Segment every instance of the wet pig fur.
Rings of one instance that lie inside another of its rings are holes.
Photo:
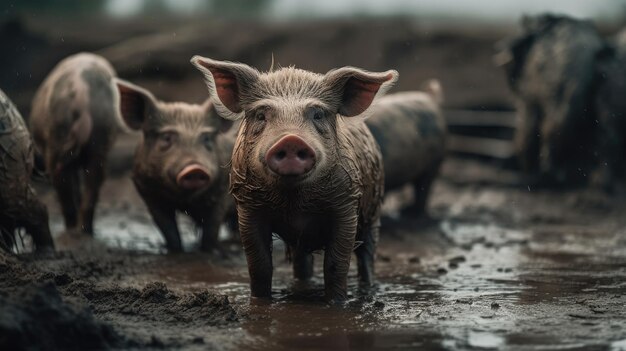
[[[424,91],[414,91],[397,93],[381,97],[371,109],[370,115],[366,123],[380,147],[385,165],[385,191],[398,189],[408,184],[413,184],[414,203],[403,210],[406,214],[419,215],[426,214],[426,206],[431,186],[438,173],[441,164],[445,156],[445,142],[447,130],[444,118],[440,106],[443,100],[443,95],[441,87],[438,81],[432,80],[425,85]]]
[[[596,120],[594,101],[597,84],[596,64],[607,48],[605,43],[591,23],[560,16],[543,15],[535,17],[526,17],[523,21],[523,33],[510,41],[504,50],[496,56],[498,63],[503,66],[510,86],[517,98],[517,128],[515,138],[515,145],[523,171],[535,182],[553,184],[574,184],[584,182],[596,163],[597,146],[595,138]]]
[[[347,293],[347,278],[352,252],[356,253],[360,281],[368,286],[373,278],[374,253],[379,231],[380,208],[383,195],[383,165],[379,147],[360,116],[366,113],[376,96],[384,93],[397,78],[397,71],[374,73],[350,67],[332,70],[323,75],[289,67],[263,73],[244,64],[213,60],[197,56],[191,61],[204,75],[211,98],[222,118],[243,120],[233,152],[230,188],[237,204],[240,234],[247,259],[252,297],[270,297],[272,282],[272,233],[276,234],[285,241],[292,258],[295,278],[305,280],[313,275],[313,251],[324,250],[324,282],[326,300],[343,301]]]
[[[120,93],[120,104],[122,117],[130,128],[142,131],[144,137],[136,149],[133,172],[133,180],[153,219],[163,235],[170,252],[182,251],[182,247],[180,235],[175,216],[176,211],[187,213],[202,230],[202,235],[200,247],[204,251],[220,250],[218,243],[218,235],[220,226],[228,214],[233,214],[234,208],[232,197],[228,192],[228,166],[231,157],[236,131],[233,122],[218,117],[209,99],[202,106],[177,102],[169,103],[159,101],[147,90],[122,80],[117,80],[117,87]]]
[[[7,96],[0,89],[0,249],[11,251],[16,243],[15,230],[22,228],[31,236],[36,250],[40,251],[54,249],[53,241],[49,230],[47,209],[44,204],[40,202],[30,184],[30,178],[33,167],[33,142],[22,117]]]
[[[121,127],[117,106],[117,94],[112,82],[115,72],[109,63],[101,57],[87,53],[80,53],[62,60],[51,72],[37,91],[33,100],[30,123],[37,149],[44,159],[46,170],[50,177],[61,205],[66,228],[70,230],[77,229],[86,233],[93,233],[94,212],[98,199],[100,189],[104,181],[107,156]]]
[[[595,172],[593,180],[595,184],[603,187],[608,190],[614,190],[615,185],[621,183],[622,187],[626,181],[626,164],[625,160],[626,150],[626,99],[623,98],[626,94],[626,30],[622,30],[618,35],[607,43],[607,49],[598,58],[596,68],[598,79],[597,90],[595,98],[595,105],[597,119],[599,123],[597,133],[598,147],[600,159],[599,170]]]

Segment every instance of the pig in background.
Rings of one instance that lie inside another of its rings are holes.
[[[423,91],[403,92],[382,96],[370,110],[370,116],[365,122],[379,145],[384,160],[385,188],[386,192],[398,189],[408,184],[413,185],[414,199],[412,204],[402,210],[404,214],[412,216],[427,215],[426,207],[431,187],[445,156],[445,143],[447,128],[440,106],[443,101],[443,94],[439,81],[432,80],[425,83]]]
[[[622,30],[616,37],[609,41],[607,50],[599,57],[596,69],[598,80],[595,102],[596,115],[599,123],[597,135],[599,147],[600,161],[600,171],[595,175],[597,183],[615,190],[621,185],[622,189],[626,183],[626,98],[626,30]]]
[[[16,230],[22,228],[31,236],[36,251],[54,250],[54,245],[48,225],[48,214],[45,205],[39,201],[33,189],[30,185],[30,178],[33,167],[33,146],[31,137],[21,116],[9,98],[0,89],[0,248],[10,252],[16,245]]]
[[[362,119],[358,116],[366,112],[377,95],[384,93],[397,78],[396,71],[373,73],[350,67],[333,70],[323,75],[293,68],[284,68],[264,73],[244,64],[213,60],[196,56],[191,61],[204,75],[211,99],[222,118],[243,120],[233,152],[231,170],[231,190],[237,205],[240,234],[248,264],[252,297],[271,297],[272,277],[272,234],[276,234],[285,241],[293,261],[294,277],[305,281],[313,276],[313,251],[324,249],[324,282],[326,300],[341,301],[347,298],[347,278],[352,251],[356,253],[360,282],[368,286],[373,280],[374,256],[379,230],[380,209],[383,195],[383,166],[379,147]]]
[[[92,234],[95,207],[97,203],[100,189],[104,181],[108,153],[111,148],[122,125],[119,119],[117,104],[117,94],[112,81],[115,71],[105,59],[89,53],[80,53],[62,60],[50,73],[38,90],[33,100],[30,123],[37,149],[44,159],[46,170],[50,177],[61,205],[66,229],[71,230],[77,229],[83,232]]]
[[[517,99],[518,120],[515,143],[523,171],[529,176],[531,182],[547,184],[575,184],[587,181],[589,176],[597,165],[596,117],[594,102],[597,84],[596,63],[606,50],[605,43],[591,23],[560,16],[544,15],[535,17],[527,17],[522,20],[523,33],[509,42],[506,49],[496,57],[499,64],[503,66],[511,88]]]
[[[136,150],[133,171],[133,182],[147,206],[152,217],[165,239],[169,252],[180,252],[183,248],[175,216],[177,210],[189,215],[202,230],[200,248],[204,251],[221,251],[218,241],[219,228],[227,215],[234,216],[234,203],[228,191],[228,166],[232,153],[237,128],[233,126],[233,122],[218,117],[209,99],[202,106],[183,103],[169,103],[158,101],[148,90],[118,79],[116,83],[120,94],[121,115],[130,129],[142,130],[143,138]]]

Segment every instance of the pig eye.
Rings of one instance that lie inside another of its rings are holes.
[[[265,113],[263,112],[258,112],[256,115],[256,119],[259,121],[265,121],[266,119]]]
[[[204,146],[209,150],[211,150],[213,146],[214,137],[214,133],[203,133],[200,138],[201,141]]]
[[[326,115],[325,110],[319,107],[310,107],[305,113],[305,115],[309,118],[313,119],[315,121],[319,121],[323,120]]]
[[[313,119],[315,120],[319,120],[323,119],[324,115],[324,112],[322,110],[316,109],[313,114]]]
[[[166,150],[171,147],[171,146],[174,142],[176,138],[176,133],[172,132],[164,132],[159,134],[158,142],[160,147],[162,151]]]

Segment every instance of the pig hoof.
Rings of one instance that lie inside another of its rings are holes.
[[[206,253],[213,258],[220,260],[225,260],[230,258],[230,256],[226,250],[222,248],[214,248],[210,249],[202,249],[202,251],[206,252]]]
[[[40,257],[46,258],[50,258],[54,256],[56,252],[54,247],[52,246],[43,246],[45,247],[40,247],[36,248],[35,254]]]
[[[331,306],[342,306],[346,304],[346,299],[342,297],[333,297],[335,298],[326,299],[326,303]]]

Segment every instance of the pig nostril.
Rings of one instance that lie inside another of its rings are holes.
[[[281,160],[285,158],[287,154],[286,151],[282,150],[276,153],[276,158],[279,160]]]
[[[301,159],[305,159],[309,158],[309,153],[305,150],[301,150],[297,152],[297,157]]]
[[[315,166],[315,153],[306,142],[296,135],[287,135],[275,143],[267,152],[265,158],[268,168],[272,171],[282,176],[298,176],[303,175],[310,171]]]

